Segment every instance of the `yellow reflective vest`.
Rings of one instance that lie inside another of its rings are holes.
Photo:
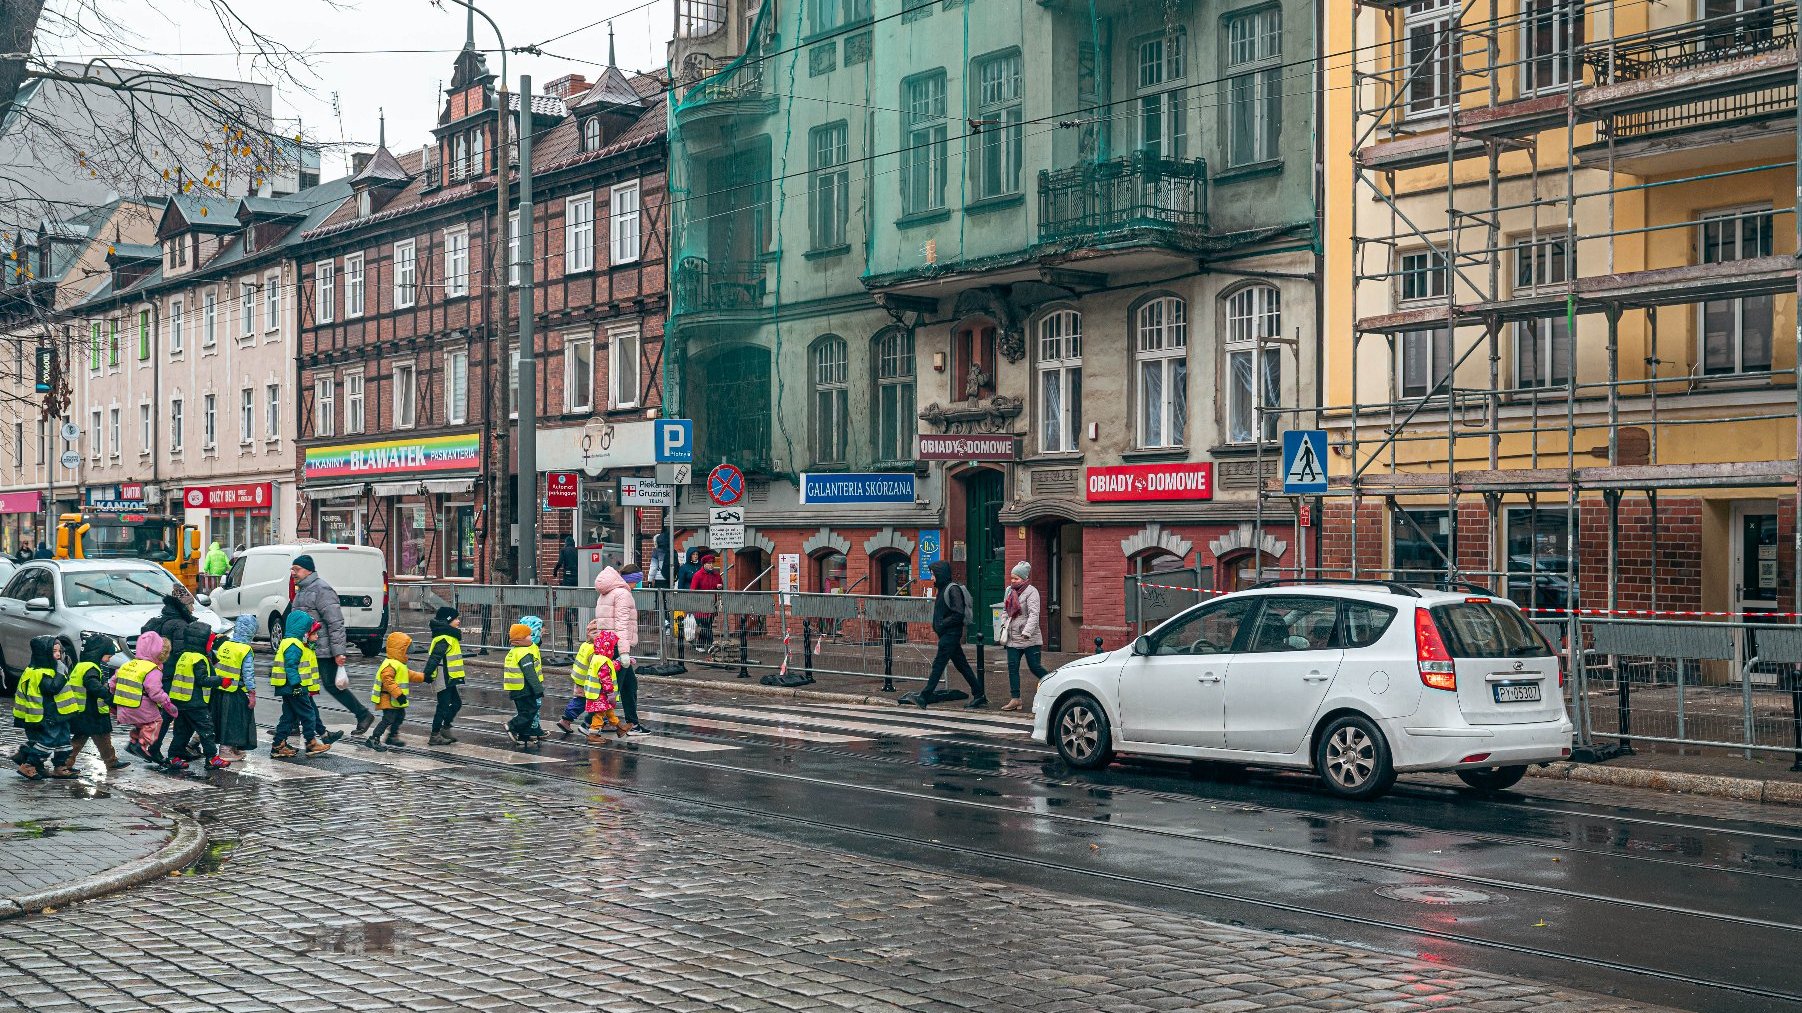
[[[442,642],[445,677],[447,683],[463,681],[465,674],[459,638],[442,634],[432,638],[431,649],[436,651]]]
[[[26,724],[41,724],[45,717],[44,700],[42,694],[42,682],[45,677],[53,677],[53,670],[42,668],[26,668],[23,673],[15,689],[13,708],[13,717]]]
[[[288,686],[290,674],[306,692],[318,692],[321,687],[316,653],[305,643],[297,638],[288,637],[282,640],[278,646],[269,681],[272,688],[279,690]],[[290,647],[298,648],[301,656],[297,671],[291,674],[287,670],[284,660]]]
[[[378,705],[382,702],[383,692],[383,679],[385,675],[393,680],[396,688],[389,705],[395,708],[405,708],[409,702],[409,691],[410,673],[404,662],[385,657],[377,669],[370,696],[370,702]]]
[[[209,664],[204,654],[189,651],[182,654],[175,666],[168,694],[170,700],[179,704],[192,701],[196,695],[196,667]],[[200,685],[198,694],[201,703],[210,704],[212,691],[210,686]]]
[[[135,659],[128,662],[119,669],[114,678],[113,706],[124,708],[136,708],[142,704],[145,681],[151,672],[155,671],[157,667],[155,663],[147,660]]]
[[[72,715],[86,710],[90,696],[86,683],[86,677],[90,671],[103,674],[99,665],[91,661],[83,661],[76,664],[69,677],[68,684],[57,694],[56,703],[58,712],[65,715]],[[110,713],[108,699],[103,693],[97,697],[99,714]]]
[[[583,642],[579,648],[572,667],[571,676],[575,693],[589,700],[598,699],[599,684],[595,677],[594,662],[596,655],[592,642]]]
[[[215,671],[224,681],[220,687],[222,692],[242,692],[243,666],[251,651],[251,645],[232,641],[219,643],[215,650],[216,658]]]

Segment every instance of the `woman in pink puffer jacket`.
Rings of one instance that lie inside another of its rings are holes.
[[[148,752],[156,746],[163,720],[175,718],[176,708],[165,692],[161,669],[154,668],[146,675],[139,705],[131,708],[116,707],[113,713],[114,722],[129,729],[127,751],[143,758],[149,758]],[[137,659],[160,665],[166,655],[165,642],[155,631],[144,631],[137,639],[135,654]],[[114,688],[116,676],[108,682],[109,694]]]
[[[595,618],[588,631],[591,638],[599,630],[612,631],[618,639],[619,674],[617,679],[622,716],[630,732],[640,732],[636,707],[637,685],[633,661],[633,649],[638,641],[638,615],[631,588],[643,580],[642,568],[637,564],[627,564],[623,570],[607,567],[596,577],[595,586],[599,596],[595,611]]]

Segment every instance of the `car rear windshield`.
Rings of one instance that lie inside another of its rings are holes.
[[[1493,601],[1473,601],[1440,606],[1432,610],[1454,658],[1500,658],[1550,656],[1551,650],[1516,607]]]

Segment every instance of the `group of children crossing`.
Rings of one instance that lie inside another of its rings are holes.
[[[53,637],[33,638],[31,662],[14,693],[13,714],[26,739],[11,758],[26,779],[73,778],[75,758],[90,741],[108,770],[130,766],[112,750],[113,721],[129,729],[126,750],[171,773],[187,773],[191,760],[201,760],[207,770],[228,767],[231,761],[219,753],[217,730],[230,727],[239,742],[247,726],[254,745],[255,663],[251,648],[255,619],[240,616],[229,638],[221,638],[200,622],[177,624],[167,637],[149,627],[139,635],[131,660],[111,652],[108,639],[91,638],[74,666],[67,665],[62,642]],[[382,718],[362,744],[376,750],[407,745],[398,735],[409,706],[409,686],[442,676],[428,745],[456,743],[450,729],[462,706],[461,689],[465,674],[457,609],[446,606],[436,612],[424,671],[407,668],[413,638],[401,632],[390,633],[368,697]],[[345,733],[326,729],[313,697],[322,690],[316,647],[323,626],[306,611],[295,609],[287,614],[266,682],[282,705],[269,755],[279,760],[326,753]],[[601,742],[606,728],[623,738],[629,729],[621,714],[619,640],[597,620],[590,623],[571,669],[573,694],[557,726],[565,736],[575,733],[578,719],[592,742]],[[541,619],[527,615],[509,628],[509,648],[503,663],[503,687],[517,709],[506,730],[517,748],[531,748],[546,738],[538,718],[545,690]]]

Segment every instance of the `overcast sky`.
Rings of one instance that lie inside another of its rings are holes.
[[[464,41],[466,9],[449,0],[440,9],[427,0],[233,0],[237,13],[258,30],[295,49],[313,54],[308,91],[281,83],[276,95],[276,115],[300,120],[307,137],[326,143],[322,176],[328,180],[342,174],[347,160],[339,141],[374,145],[378,132],[378,109],[386,109],[388,146],[397,152],[429,142],[456,54]],[[628,72],[662,68],[672,25],[672,0],[541,0],[476,0],[498,24],[509,47],[541,44],[548,56],[507,55],[507,72],[515,89],[521,74],[532,74],[535,89],[572,71],[593,79],[607,60],[608,26],[583,27],[623,11],[613,20],[619,65]],[[271,81],[233,48],[205,0],[96,0],[128,29],[125,41],[114,40],[113,51],[141,55],[162,68],[209,76]],[[39,49],[52,56],[93,56],[102,51],[91,41],[43,40]],[[477,17],[477,46],[495,49],[493,30]],[[488,53],[490,71],[500,73],[500,57]],[[58,7],[71,7],[77,0],[52,0]],[[342,119],[332,111],[335,91]],[[554,42],[546,41],[583,28]]]

